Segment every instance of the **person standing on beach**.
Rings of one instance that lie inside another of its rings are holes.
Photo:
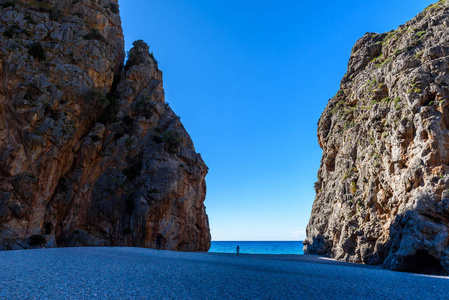
[[[156,249],[159,250],[161,249],[161,247],[163,236],[160,234],[158,234],[156,241]]]
[[[236,248],[237,256],[239,256],[240,249],[238,244]]]

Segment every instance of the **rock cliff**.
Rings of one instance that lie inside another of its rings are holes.
[[[381,264],[386,268],[394,270],[444,274],[449,274],[449,54],[449,1],[440,1],[427,8],[410,21],[393,31],[381,34],[367,33],[353,47],[346,74],[341,82],[341,89],[328,103],[318,123],[318,138],[323,154],[315,186],[316,194],[304,244],[305,253],[326,255],[340,260],[370,264]]]
[[[142,41],[135,41],[125,64],[124,42],[117,0],[40,0],[6,1],[0,0],[0,248],[9,249],[28,248],[31,234],[41,234],[57,246],[88,246],[117,245],[155,248],[157,239],[163,249],[187,251],[207,251],[210,246],[209,226],[204,204],[206,188],[204,179],[208,170],[200,155],[196,153],[191,139],[177,116],[165,102],[161,71],[148,46]]]

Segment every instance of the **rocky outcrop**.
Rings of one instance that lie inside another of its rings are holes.
[[[58,246],[86,246],[117,245],[155,248],[157,239],[163,249],[187,251],[207,251],[210,246],[209,226],[204,204],[206,190],[205,179],[207,168],[200,155],[196,153],[191,139],[177,116],[165,102],[161,71],[148,46],[142,41],[135,41],[124,66],[124,43],[117,1],[108,0],[34,1],[0,1],[0,245],[5,249],[27,247],[30,234],[44,234]]]
[[[329,102],[318,123],[318,138],[323,154],[316,184],[316,195],[304,245],[305,253],[326,255],[340,260],[370,264],[381,264],[385,267],[394,270],[444,274],[449,274],[449,70],[449,1],[440,1],[427,8],[413,19],[395,30],[384,34],[368,33],[357,42],[352,50],[347,72],[341,82],[341,89]]]

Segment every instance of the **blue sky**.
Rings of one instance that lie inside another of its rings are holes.
[[[416,0],[376,1],[317,1],[189,0],[121,0],[120,7],[127,51],[134,40],[142,39],[148,43],[163,72],[166,100],[178,115],[192,138],[196,148],[208,165],[206,206],[213,240],[303,240],[315,194],[313,188],[322,153],[316,139],[316,124],[329,99],[338,91],[340,81],[345,73],[351,49],[355,42],[367,32],[384,32],[395,29],[435,1]]]

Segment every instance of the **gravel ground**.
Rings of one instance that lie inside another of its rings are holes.
[[[118,248],[69,248],[11,251],[0,252],[0,299],[224,299],[349,299],[414,299],[447,299],[449,295],[449,278],[388,271],[375,267],[343,263],[312,256],[290,255],[239,255],[204,253],[185,253],[136,248]]]

